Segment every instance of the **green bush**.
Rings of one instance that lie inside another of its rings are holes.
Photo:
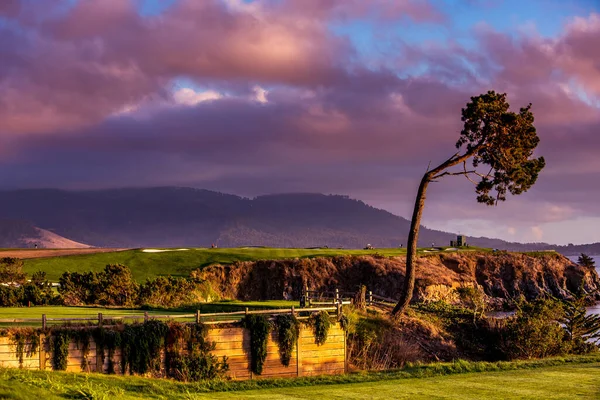
[[[41,287],[33,283],[25,283],[24,285],[18,286],[0,286],[0,307],[28,306],[30,302],[33,305],[47,305],[60,303],[60,299],[55,296],[50,286],[49,285]]]
[[[140,288],[139,299],[139,304],[157,307],[179,307],[187,305],[194,304],[212,299],[216,297],[212,291],[210,284],[206,281],[202,281],[190,278],[175,278],[170,276],[168,277],[159,277],[152,280],[148,279]]]

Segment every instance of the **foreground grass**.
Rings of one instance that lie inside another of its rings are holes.
[[[406,248],[363,250],[331,249],[299,249],[277,248],[220,248],[216,249],[191,249],[184,251],[169,251],[158,253],[148,253],[141,250],[132,250],[115,252],[28,259],[24,260],[25,272],[31,274],[39,270],[46,272],[48,279],[55,282],[64,271],[77,272],[100,271],[108,264],[120,263],[130,267],[135,279],[142,283],[147,278],[169,275],[176,276],[188,276],[192,270],[214,264],[230,264],[237,261],[269,260],[320,257],[329,257],[347,255],[361,255],[380,254],[386,256],[401,256],[406,254]],[[460,251],[488,251],[488,249],[469,248]],[[423,248],[422,252],[436,253]]]
[[[502,363],[481,363],[461,361],[409,367],[402,370],[382,373],[359,373],[342,376],[234,382],[230,381],[217,381],[185,384],[168,380],[88,374],[0,369],[0,398],[15,399],[28,399],[40,396],[46,399],[73,398],[106,399],[137,399],[141,398],[164,399],[282,399],[296,398],[399,399],[429,399],[433,398],[478,399],[482,398],[505,399],[541,398],[546,399],[597,399],[600,395],[600,355]]]

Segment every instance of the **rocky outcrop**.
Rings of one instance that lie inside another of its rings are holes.
[[[423,256],[418,259],[415,297],[435,296],[436,291],[448,295],[448,288],[464,285],[479,285],[488,296],[500,299],[508,299],[522,296],[531,300],[546,294],[563,299],[569,298],[581,287],[590,292],[600,288],[600,279],[594,269],[579,266],[557,253],[530,255],[518,253],[491,253],[458,252]],[[236,263],[232,265],[213,265],[195,272],[196,276],[208,280],[223,297],[244,300],[259,300],[289,298],[299,298],[305,284],[312,290],[324,291],[337,288],[343,291],[356,291],[360,285],[366,285],[368,289],[379,295],[396,298],[402,287],[406,262],[404,257],[365,256],[341,256],[339,257],[286,260],[270,260]]]

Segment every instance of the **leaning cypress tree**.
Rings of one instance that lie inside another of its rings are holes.
[[[536,181],[539,173],[545,165],[544,157],[532,158],[533,153],[539,142],[530,105],[520,109],[519,113],[511,112],[504,93],[489,92],[473,98],[462,111],[462,119],[464,126],[456,145],[458,152],[438,166],[427,170],[421,180],[414,207],[407,248],[406,274],[400,300],[392,312],[393,316],[402,314],[412,298],[415,285],[417,245],[420,223],[424,207],[428,184],[446,176],[464,176],[476,185],[477,202],[492,206],[506,199],[507,193],[518,195],[528,190]],[[472,164],[467,167],[467,160]],[[458,170],[450,168],[463,167]]]

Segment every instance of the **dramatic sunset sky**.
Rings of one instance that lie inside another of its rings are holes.
[[[163,186],[191,186],[247,196],[286,192],[342,193],[409,218],[417,185],[430,160],[435,165],[453,154],[461,126],[460,111],[470,97],[492,89],[506,93],[515,110],[531,101],[541,142],[536,154],[545,156],[547,165],[533,189],[494,208],[476,204],[473,185],[461,177],[448,177],[430,187],[423,224],[427,227],[517,241],[544,241],[554,243],[600,242],[600,0],[84,0],[0,0],[0,189],[52,187],[70,189]]]

